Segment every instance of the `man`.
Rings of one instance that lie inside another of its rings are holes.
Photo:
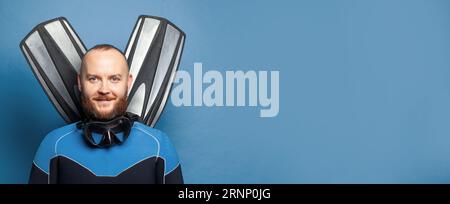
[[[65,126],[49,133],[42,142],[37,152],[32,166],[29,183],[162,183],[183,183],[181,168],[174,148],[166,134],[139,122],[139,118],[135,115],[125,112],[127,107],[127,94],[133,79],[130,74],[126,59],[121,51],[110,45],[97,45],[89,50],[83,58],[78,81],[78,86],[81,93],[81,104],[86,118],[82,121]]]

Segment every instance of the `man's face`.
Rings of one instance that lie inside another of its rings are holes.
[[[94,118],[100,120],[109,120],[125,113],[127,104],[127,93],[133,77],[129,75],[127,63],[121,53],[113,49],[107,50],[92,50],[87,53],[84,58],[84,69],[81,73],[78,78],[79,87],[81,92],[81,101],[84,112],[88,118]]]

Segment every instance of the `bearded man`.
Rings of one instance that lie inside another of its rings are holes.
[[[184,183],[180,165],[176,151],[166,134],[158,130],[141,123],[139,116],[127,112],[127,96],[133,77],[129,72],[129,68],[125,57],[120,50],[111,45],[104,44],[94,46],[84,55],[78,79],[78,85],[84,116],[83,120],[54,130],[47,135],[42,142],[35,156],[30,173],[29,183],[33,184],[52,183],[119,183],[174,184]]]

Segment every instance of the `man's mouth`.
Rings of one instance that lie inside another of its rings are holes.
[[[94,100],[99,101],[108,101],[115,100],[115,98],[94,98]]]
[[[101,105],[108,105],[117,98],[110,97],[112,98],[106,97],[100,97],[92,99],[98,104]]]

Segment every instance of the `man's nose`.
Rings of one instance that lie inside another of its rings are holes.
[[[98,90],[99,93],[102,94],[106,95],[110,93],[110,89],[108,84],[107,81],[103,81],[101,84],[100,88]]]

